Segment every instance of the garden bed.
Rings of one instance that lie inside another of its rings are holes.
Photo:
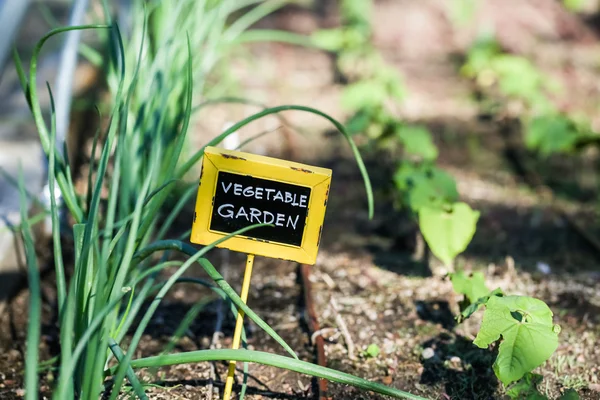
[[[364,155],[376,189],[376,218],[369,222],[360,175],[342,138],[330,135],[323,124],[296,112],[285,116],[303,132],[272,133],[252,143],[247,149],[333,169],[331,192],[319,258],[311,273],[313,302],[325,342],[327,366],[429,398],[476,399],[500,398],[504,392],[491,367],[496,355],[471,344],[481,319],[456,326],[459,296],[454,293],[445,268],[431,256],[428,264],[412,261],[412,249],[403,236],[413,222],[399,216],[396,226],[388,222],[397,211],[388,195],[393,168],[372,152]],[[403,72],[411,92],[404,110],[408,117],[428,124],[441,151],[439,163],[456,177],[463,200],[482,213],[474,240],[456,265],[485,273],[488,287],[539,298],[549,305],[562,329],[556,354],[536,371],[544,376],[542,392],[554,398],[567,388],[575,388],[583,399],[597,399],[600,395],[600,351],[596,345],[600,332],[600,278],[597,269],[599,255],[543,196],[528,185],[503,152],[505,143],[496,120],[478,120],[476,104],[467,100],[473,87],[457,77],[451,56],[461,45],[442,34],[452,28],[443,17],[443,1],[431,1],[421,7],[410,1],[381,1],[377,10],[376,38],[386,57]],[[245,59],[236,61],[235,72],[249,92],[261,93],[261,101],[270,104],[311,104],[340,119],[345,115],[338,105],[339,85],[333,82],[332,62],[324,53],[280,44],[251,46],[253,69]],[[303,360],[316,362],[297,265],[264,258],[257,258],[248,305],[290,344]],[[212,384],[215,399],[222,390],[227,368],[226,362],[179,365],[160,369],[158,375],[147,369],[138,375],[143,383],[156,385],[147,389],[150,399],[206,398]],[[23,354],[27,317],[27,291],[22,291],[10,304],[0,330],[0,399],[15,399],[23,397]],[[594,209],[597,186],[589,185],[583,169],[597,164],[597,154],[592,152],[568,162],[558,157],[545,164],[545,183],[559,171],[561,176],[572,177],[576,191],[560,197],[562,209],[591,233],[596,229],[597,214]],[[155,355],[167,344],[177,325],[194,303],[209,292],[183,284],[175,287],[158,309],[138,347],[135,358]],[[292,372],[254,364],[250,365],[247,398],[299,399],[315,397],[317,382]],[[183,351],[230,347],[234,320],[216,300],[205,307],[175,349]],[[214,106],[190,134],[194,147],[204,144],[228,122],[249,114],[250,107]],[[41,359],[57,354],[58,342],[55,317],[50,306],[55,298],[53,273],[43,276],[44,304]],[[582,58],[598,52],[598,44],[589,45],[590,31],[584,24],[569,27],[580,35],[562,37],[560,20],[555,28],[557,52],[569,43]],[[236,290],[240,288],[244,258],[219,249],[208,256]],[[266,24],[298,31],[309,30],[324,22],[309,13],[292,10],[273,16]],[[249,348],[284,355],[280,346],[253,323],[247,322]],[[338,384],[330,384],[328,395],[336,399],[375,399],[384,397]],[[570,77],[573,98],[598,95],[585,90],[586,63]],[[240,131],[241,139],[277,126],[277,119],[267,119]],[[384,16],[404,14],[421,17],[427,24],[400,24]],[[189,229],[191,207],[172,232],[174,236]],[[42,377],[40,392],[48,396],[53,377],[51,372]],[[534,23],[521,36],[537,39],[540,26]],[[549,186],[560,194],[566,180],[554,179]],[[42,266],[52,261],[48,250],[41,249]],[[214,337],[215,323],[222,317],[222,336]],[[418,43],[434,42],[438,44],[422,50],[413,38],[419,37]],[[490,1],[492,10],[507,10],[498,2]],[[203,271],[191,269],[188,275],[205,277]],[[555,9],[548,0],[543,12],[552,13]],[[535,53],[535,46],[514,50]],[[516,2],[524,13],[529,6]],[[374,343],[380,352],[367,351]]]

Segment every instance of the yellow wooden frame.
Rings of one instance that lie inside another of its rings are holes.
[[[301,245],[297,246],[238,235],[222,243],[218,247],[246,253],[299,262],[312,265],[316,262],[331,180],[332,170],[263,156],[236,151],[225,150],[213,147],[206,147],[204,154],[190,241],[194,243],[208,245],[228,234],[210,230],[213,202],[216,191],[217,176],[219,171],[251,176],[311,188],[311,193],[308,203],[306,222]]]

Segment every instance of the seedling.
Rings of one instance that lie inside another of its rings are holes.
[[[405,205],[417,216],[420,229],[427,243],[434,255],[440,259],[445,265],[451,266],[456,256],[465,250],[475,233],[479,212],[472,210],[470,206],[459,201],[459,195],[455,181],[450,175],[433,164],[437,155],[437,149],[431,140],[429,132],[423,128],[413,128],[405,132],[400,138],[404,144],[405,154],[415,157],[418,161],[402,161],[394,177],[395,184],[402,197],[401,205]]]
[[[531,388],[537,384],[537,379],[529,373],[549,359],[558,346],[559,325],[553,323],[553,314],[549,307],[541,300],[525,296],[505,295],[499,288],[491,292],[486,286],[483,274],[477,272],[468,277],[463,271],[450,274],[454,290],[466,297],[461,304],[461,313],[457,319],[460,323],[470,317],[482,307],[485,307],[482,324],[473,343],[480,348],[486,348],[493,344],[498,344],[498,355],[492,368],[500,381],[507,387],[514,382],[520,381],[509,393],[522,393],[525,387]]]
[[[375,358],[379,355],[381,351],[378,345],[374,343],[371,343],[367,348],[364,353],[365,356],[369,358]]]
[[[402,152],[394,179],[398,194],[397,205],[401,208],[408,208],[417,220],[424,238],[434,254],[449,266],[453,259],[466,248],[474,233],[479,213],[472,210],[468,205],[458,202],[459,197],[454,178],[434,165],[439,152],[426,127],[402,123],[392,109],[394,104],[402,101],[406,95],[404,85],[396,70],[387,65],[371,41],[372,28],[370,19],[373,5],[371,1],[358,2],[353,0],[346,0],[341,3],[342,24],[340,28],[318,31],[313,38],[317,45],[338,55],[338,68],[353,81],[345,87],[341,100],[342,106],[352,114],[348,122],[348,128],[351,134],[365,134],[376,146],[391,149],[400,145]],[[464,0],[459,6],[470,6]]]
[[[339,28],[317,31],[313,36],[313,41],[318,47],[335,53],[337,57],[337,66],[342,75],[352,81],[344,87],[341,98],[341,104],[352,116],[348,122],[348,129],[351,134],[366,133],[367,137],[373,140],[377,140],[389,138],[397,128],[398,122],[390,108],[395,103],[402,101],[406,94],[403,82],[397,71],[386,64],[381,55],[372,43],[371,39],[372,33],[371,20],[373,1],[363,1],[343,0],[340,5],[340,10],[342,17],[342,24]]]
[[[460,70],[463,75],[475,81],[480,91],[494,104],[490,109],[499,109],[504,113],[520,119],[523,126],[524,139],[528,148],[537,151],[544,157],[557,153],[570,153],[581,149],[589,145],[597,145],[600,141],[599,136],[591,128],[592,124],[588,118],[559,111],[550,100],[550,95],[560,92],[560,85],[541,71],[525,57],[504,52],[493,36],[488,34],[480,36],[468,52],[466,61]],[[512,115],[506,104],[517,103],[521,105],[519,115]]]

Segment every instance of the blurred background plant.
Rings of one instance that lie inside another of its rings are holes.
[[[537,151],[544,157],[561,152],[568,153],[579,150],[596,141],[598,136],[593,130],[589,119],[582,115],[560,111],[551,97],[559,95],[562,89],[558,83],[545,74],[524,56],[510,54],[502,50],[492,33],[482,33],[468,51],[465,63],[461,68],[461,73],[466,77],[473,80],[481,94],[481,105],[483,114],[506,116],[519,119],[522,125],[525,143],[529,149]]]
[[[372,30],[373,1],[361,1],[343,0],[340,4],[341,27],[317,31],[312,38],[318,46],[336,54],[339,71],[350,82],[344,87],[341,97],[341,105],[351,116],[347,122],[348,129],[351,134],[365,136],[371,149],[385,150],[397,166],[393,179],[397,190],[392,195],[397,208],[417,217],[419,228],[425,240],[435,255],[447,264],[466,248],[475,231],[478,214],[465,204],[458,202],[459,196],[455,182],[451,175],[436,167],[435,162],[438,156],[438,150],[427,127],[406,122],[401,118],[400,107],[407,94],[406,88],[397,70],[387,64],[373,43]],[[466,9],[474,7],[474,3],[462,1],[455,6]],[[461,9],[456,11],[462,14],[467,12]],[[456,207],[457,216],[451,216]],[[458,19],[465,19],[467,15],[461,15]]]
[[[383,139],[392,135],[399,122],[394,116],[394,111],[407,94],[401,78],[397,71],[387,65],[380,53],[372,43],[372,17],[373,1],[357,1],[343,0],[340,4],[341,25],[337,28],[319,30],[313,34],[314,43],[319,47],[334,53],[336,57],[336,65],[344,80],[351,82],[344,87],[341,97],[342,107],[352,115],[347,124],[350,134],[364,133],[371,140]]]

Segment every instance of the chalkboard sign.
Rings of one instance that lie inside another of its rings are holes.
[[[217,178],[217,185],[212,212],[210,230],[219,232],[230,233],[250,225],[258,223],[265,223],[274,224],[274,227],[257,228],[248,232],[245,236],[298,246],[301,246],[305,225],[311,188],[249,176],[219,171]]]
[[[242,236],[235,236],[219,246],[256,255],[260,255],[313,264],[316,260],[331,178],[331,170],[251,154],[208,147],[205,151],[191,237],[192,243],[209,244],[227,234],[256,223],[271,223],[274,227],[262,227],[248,231]]]

